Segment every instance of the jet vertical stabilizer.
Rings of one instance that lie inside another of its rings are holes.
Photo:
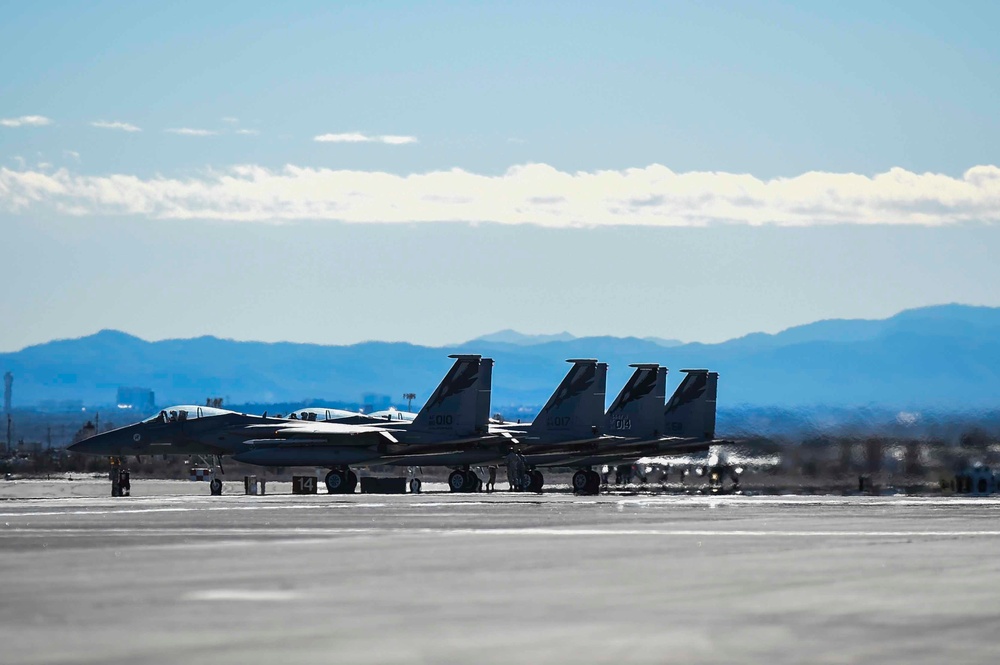
[[[480,361],[480,365],[478,393],[475,416],[475,427],[477,431],[488,432],[491,413],[491,396],[493,359],[485,358]]]
[[[492,360],[483,363],[480,355],[449,355],[457,360],[437,388],[414,419],[410,427],[414,430],[422,430],[443,438],[458,438],[481,435],[487,432]],[[486,403],[484,410],[483,399]]]
[[[528,429],[527,435],[548,441],[587,439],[599,434],[604,424],[604,410],[607,376],[607,364],[593,359],[569,359],[572,367]]]
[[[718,373],[702,369],[692,370],[680,370],[687,374],[666,405],[664,412],[664,432],[665,436],[710,440],[714,439],[715,431]]]
[[[635,371],[613,402],[606,415],[605,432],[610,435],[642,439],[657,438],[663,434],[663,406],[665,401],[667,368],[655,364],[631,364]]]

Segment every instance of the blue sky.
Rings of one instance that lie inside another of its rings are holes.
[[[239,338],[344,343],[373,338],[443,344],[508,326],[531,332],[636,334],[710,341],[829,317],[884,316],[909,306],[951,301],[1000,306],[996,269],[985,257],[996,250],[1000,217],[1000,50],[994,33],[1000,14],[997,3],[508,3],[294,3],[173,3],[161,7],[99,2],[6,4],[0,12],[0,59],[15,64],[0,75],[0,221],[9,283],[0,296],[0,350],[113,326],[151,338],[211,333]],[[351,306],[336,316],[304,309],[266,321],[246,309],[300,302],[302,293]],[[135,302],[174,302],[183,291],[193,302],[161,318]],[[193,295],[205,282],[213,284],[213,299]]]

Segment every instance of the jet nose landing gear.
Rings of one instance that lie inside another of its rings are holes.
[[[110,477],[112,486],[110,494],[114,497],[130,496],[130,476],[125,459],[120,457],[112,457]]]
[[[355,492],[358,482],[358,478],[356,474],[347,467],[339,467],[331,470],[325,477],[325,483],[329,494],[351,494]]]

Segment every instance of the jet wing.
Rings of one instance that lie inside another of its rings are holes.
[[[362,436],[368,438],[374,435],[379,435],[392,443],[398,443],[392,433],[394,429],[364,425],[353,425],[334,422],[308,421],[300,423],[291,422],[277,429],[272,425],[251,425],[251,429],[255,428],[267,429],[271,431],[269,439],[286,441],[291,444],[308,440],[312,446],[311,440],[320,441],[325,444],[346,443],[348,438]]]
[[[270,429],[278,433],[291,434],[315,434],[319,435],[330,434],[338,435],[366,433],[384,431],[401,431],[403,430],[376,425],[366,425],[346,424],[333,421],[307,421],[299,423],[288,421],[277,428],[272,424],[256,424],[248,426],[249,429],[259,428],[264,429]]]

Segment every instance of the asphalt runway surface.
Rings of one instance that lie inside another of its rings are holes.
[[[522,494],[321,495],[207,496],[204,484],[133,481],[134,497],[119,499],[101,496],[107,482],[69,483],[0,484],[0,663],[149,663],[450,662],[849,663],[861,662],[980,663],[997,660],[1000,619],[1000,501],[988,498],[814,497]]]

